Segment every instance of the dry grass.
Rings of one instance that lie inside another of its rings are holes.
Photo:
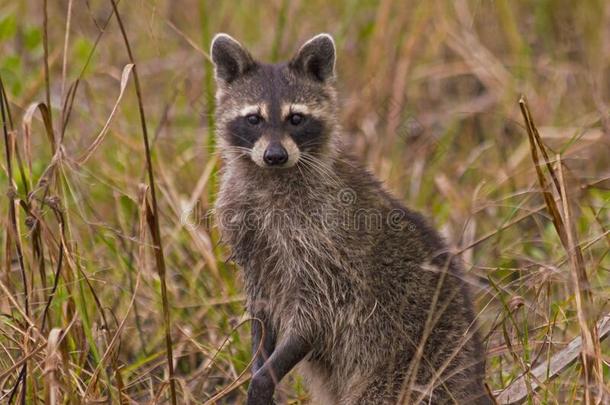
[[[404,202],[430,216],[465,262],[475,290],[488,359],[488,386],[498,394],[508,386],[528,403],[593,403],[610,390],[610,343],[599,339],[608,335],[610,263],[610,6],[601,0],[576,3],[559,0],[517,2],[491,1],[376,2],[355,0],[330,4],[320,1],[233,2],[145,0],[138,1],[36,2],[0,2],[0,63],[3,154],[0,187],[7,193],[0,208],[1,233],[0,302],[0,403],[26,404],[95,403],[242,403],[247,385],[250,347],[239,276],[220,243],[210,215],[219,164],[213,134],[214,93],[212,71],[206,50],[213,32],[226,31],[241,39],[260,59],[282,60],[314,32],[330,31],[339,47],[338,71],[345,136],[351,147]],[[302,403],[308,398],[297,376],[287,379],[278,393],[279,402]]]

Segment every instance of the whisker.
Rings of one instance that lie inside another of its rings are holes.
[[[342,187],[343,183],[326,165],[325,163],[308,153],[304,152],[305,153],[301,153],[301,160],[304,167],[309,167],[315,174],[319,175],[330,182],[330,183],[338,188]]]

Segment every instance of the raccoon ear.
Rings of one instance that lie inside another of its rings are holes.
[[[335,57],[335,44],[332,36],[326,33],[322,33],[317,35],[306,42],[299,50],[288,65],[293,69],[309,75],[314,79],[321,82],[325,82],[329,79],[334,77]]]
[[[217,80],[221,80],[227,83],[230,83],[248,71],[255,65],[255,61],[245,48],[237,41],[229,35],[224,33],[216,34],[211,42],[210,51],[211,58],[215,66],[215,74]]]

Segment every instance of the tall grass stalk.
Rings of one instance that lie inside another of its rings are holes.
[[[165,333],[167,366],[169,375],[170,396],[172,405],[177,405],[177,397],[174,378],[174,370],[173,349],[171,333],[171,325],[169,303],[167,294],[166,275],[166,269],[159,223],[159,212],[157,202],[155,180],[152,161],[151,152],[149,144],[147,126],[143,103],[143,98],[138,75],[138,71],[128,38],[116,4],[115,0],[111,0],[112,6],[124,40],[124,42],[131,64],[133,64],[133,72],[134,84],[137,96],[139,114],[146,160],[146,166],[150,191],[151,195],[152,209],[147,209],[147,219],[154,245],[155,258],[161,287],[162,304]]]

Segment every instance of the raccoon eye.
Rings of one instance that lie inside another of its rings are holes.
[[[249,114],[251,115],[247,115],[246,118],[247,122],[251,125],[257,125],[262,121],[262,117],[260,115],[256,114]]]
[[[302,123],[303,119],[304,121],[304,116],[300,114],[296,113],[290,115],[289,120],[291,124],[296,126]]]

